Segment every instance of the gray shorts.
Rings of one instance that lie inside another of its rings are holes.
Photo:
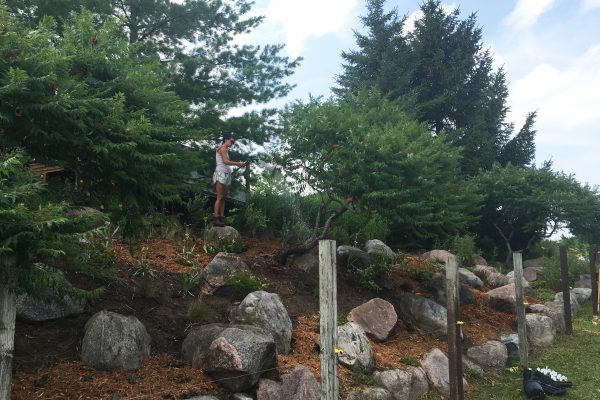
[[[224,185],[229,186],[231,185],[232,178],[232,174],[229,172],[215,171],[213,175],[212,181],[213,185],[217,183],[218,182]]]

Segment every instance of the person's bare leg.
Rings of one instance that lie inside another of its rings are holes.
[[[220,183],[221,182],[216,182],[215,187],[216,194],[217,196],[215,201],[214,210],[214,214],[215,218],[216,218],[223,215],[224,205],[224,200],[226,193],[226,186]]]
[[[224,220],[224,215],[225,199],[228,193],[228,186],[224,185],[222,185],[222,197],[220,205],[219,214],[219,216],[223,218]]]

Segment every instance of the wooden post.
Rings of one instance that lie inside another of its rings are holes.
[[[338,362],[336,353],[337,339],[337,292],[336,269],[336,242],[332,240],[322,240],[319,241],[320,305],[320,344],[321,352],[320,356],[321,376],[321,400],[338,400],[339,396],[338,367]]]
[[[592,307],[593,315],[598,315],[598,282],[597,271],[595,266],[596,256],[594,249],[590,246],[589,255],[589,268],[590,276],[592,291]]]
[[[247,165],[243,175],[245,180],[245,200],[246,204],[248,204],[250,200],[251,196],[251,189],[250,178],[251,172],[250,165]]]
[[[450,396],[450,400],[460,400],[464,399],[462,364],[462,347],[459,320],[459,287],[458,264],[455,256],[449,256],[446,262],[446,291],[447,313],[448,358],[449,362],[449,374]]]
[[[572,320],[570,298],[570,292],[568,272],[568,267],[567,250],[566,246],[562,245],[560,247],[561,277],[562,281],[563,298],[564,312],[565,329],[566,334],[571,335],[573,334],[572,325]]]
[[[527,304],[525,300],[523,289],[523,278],[522,255],[519,251],[518,252],[513,253],[513,262],[515,283],[516,301],[516,308],[518,327],[520,364],[524,367],[528,367],[528,346],[526,328],[526,323],[525,308]]]

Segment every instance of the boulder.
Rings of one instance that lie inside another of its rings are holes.
[[[506,274],[506,278],[507,278],[509,284],[511,284],[515,282],[515,279],[514,274],[515,276],[514,270]],[[528,288],[531,286],[528,280],[523,277],[522,282],[522,284],[524,288]]]
[[[572,315],[575,315],[579,307],[579,305],[576,294],[571,291],[569,291],[571,311]],[[564,302],[564,296],[562,291],[557,293],[556,292],[554,301],[562,306],[563,306]]]
[[[230,226],[222,226],[224,227],[213,226],[209,231],[206,238],[207,244],[216,248],[221,249],[226,246],[230,246],[233,248],[243,248],[243,241],[242,237],[238,231],[234,228]]]
[[[193,327],[182,343],[182,359],[187,363],[191,364],[197,351],[203,351],[208,348],[213,341],[221,332],[230,326],[226,324],[215,323],[211,324]]]
[[[22,294],[16,297],[16,318],[22,321],[33,323],[41,322],[63,318],[69,316],[82,314],[85,309],[86,301],[81,299],[75,299],[67,295],[60,296],[55,290],[48,288],[45,292],[44,300],[35,298],[27,294]]]
[[[501,311],[508,312],[514,312],[516,305],[516,296],[515,285],[516,284],[512,283],[507,285],[493,289],[487,292],[485,296],[490,306]]]
[[[351,246],[346,245],[342,245],[337,247],[337,263],[341,266],[348,267],[350,263],[350,265],[356,268],[361,268],[368,267],[371,263],[371,259],[368,253],[358,248]]]
[[[591,288],[575,288],[570,291],[577,297],[578,302],[582,302],[590,299],[591,298],[592,290]]]
[[[150,345],[151,339],[144,326],[135,316],[126,316],[108,311],[100,311],[91,317],[85,325],[81,351],[81,358],[84,363],[100,370],[107,370],[111,371],[116,369],[133,370],[137,369],[144,358],[150,356]]]
[[[480,255],[473,255],[472,258],[472,265],[480,265],[487,266],[488,264],[485,258]]]
[[[460,267],[458,273],[459,271],[459,281],[472,287],[479,289],[483,289],[484,285],[483,281],[471,271],[465,268]]]
[[[225,388],[233,392],[239,392],[252,388],[259,380],[262,373],[275,367],[277,363],[276,354],[276,345],[271,335],[258,327],[246,325],[233,325],[225,326],[217,324],[212,324],[207,328],[200,327],[190,332],[184,341],[184,357],[193,353],[192,366],[203,370]],[[215,337],[207,347],[210,337]],[[199,337],[205,333],[206,337]],[[220,328],[221,332],[216,333]],[[195,343],[195,347],[190,346]]]
[[[505,346],[507,350],[507,354],[510,356],[519,356],[519,338],[517,333],[512,333],[510,334],[504,334],[500,336],[500,340]]]
[[[467,351],[467,356],[481,366],[486,367],[496,367],[494,368],[504,367],[508,358],[508,352],[506,347],[501,341],[489,341],[482,345],[470,347]]]
[[[237,393],[232,396],[232,400],[254,400],[254,397],[248,394],[242,393]]]
[[[339,356],[339,362],[353,370],[358,370],[364,373],[371,373],[374,367],[374,356],[367,335],[359,325],[352,322],[337,327],[338,340],[337,347],[343,351]]]
[[[260,380],[256,394],[258,400],[319,400],[321,393],[320,385],[313,374],[304,366],[298,365],[286,374],[281,375],[281,382],[265,379]]]
[[[428,333],[435,338],[445,337],[447,334],[447,309],[443,306],[429,299],[410,293],[405,293],[402,297],[399,304],[401,315],[418,328]]]
[[[429,385],[425,373],[422,368],[409,366],[406,370],[397,369],[374,372],[373,378],[378,385],[384,388],[392,394],[394,400],[414,400],[419,398],[429,390]]]
[[[351,310],[347,317],[347,321],[356,323],[370,336],[379,341],[385,341],[397,322],[397,315],[392,304],[380,298],[375,298]]]
[[[539,314],[526,314],[526,325],[528,341],[534,346],[543,347],[550,346],[554,341],[556,335],[556,331],[552,319],[547,316]]]
[[[523,261],[523,269],[530,268],[530,267],[542,269],[542,262],[543,258],[542,257],[538,257],[540,258],[530,259]]]
[[[483,376],[485,372],[483,368],[470,359],[466,356],[463,355],[462,359],[464,372],[465,371],[469,371],[473,374],[479,376]]]
[[[263,291],[256,291],[247,295],[243,301],[238,305],[232,308],[229,319],[231,323],[245,324],[250,325],[256,325],[262,328],[273,336],[279,354],[288,354],[291,349],[292,324],[287,311],[277,294],[270,293]]]
[[[390,392],[385,389],[381,388],[373,387],[368,387],[361,390],[350,393],[346,399],[349,400],[394,400],[394,398]]]
[[[228,253],[220,252],[213,259],[201,272],[201,277],[204,282],[201,290],[203,294],[209,295],[214,293],[218,289],[224,286],[229,286],[229,276],[250,271],[247,266],[240,257],[233,253]]]
[[[548,302],[544,304],[534,304],[529,306],[527,309],[533,313],[544,315],[550,317],[552,320],[555,328],[557,332],[566,332],[566,326],[564,318],[564,309],[563,305],[553,302]]]
[[[313,273],[318,274],[319,268],[319,264],[318,249],[315,248],[311,251],[298,255],[290,256],[290,263],[291,267],[299,270],[305,273],[309,274]]]
[[[421,254],[421,259],[425,260],[426,261],[431,261],[440,263],[445,264],[448,258],[448,257],[453,256],[453,254],[446,250],[432,250],[428,252],[427,252],[422,255]]]
[[[586,275],[580,275],[579,279],[574,283],[574,287],[577,288],[585,288],[590,289],[592,288],[590,275]]]
[[[393,250],[383,242],[380,240],[375,239],[371,240],[368,240],[365,245],[365,249],[370,256],[374,256],[386,258],[390,258],[391,259],[395,257],[395,254]]]
[[[524,279],[525,279],[529,282],[533,282],[543,277],[543,270],[541,267],[535,266],[528,266],[530,267],[523,268],[523,273]]]
[[[421,365],[427,376],[432,386],[440,393],[447,397],[450,395],[449,380],[449,362],[447,357],[440,349],[434,348],[425,355],[422,361]],[[468,391],[468,382],[463,378],[463,387],[465,392]]]
[[[429,281],[429,289],[432,291],[434,299],[437,303],[442,305],[446,305],[446,277],[440,273],[436,273]],[[475,297],[471,291],[464,285],[461,284],[459,287],[459,300],[460,304],[471,304],[475,303]]]
[[[500,287],[508,284],[508,280],[506,276],[500,273],[494,268],[490,266],[476,265],[473,271],[474,274],[483,280],[483,282],[493,288]]]

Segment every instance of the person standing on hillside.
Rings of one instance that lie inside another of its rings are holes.
[[[216,195],[216,199],[214,207],[213,225],[218,226],[224,226],[225,224],[224,210],[225,206],[225,201],[232,179],[232,172],[230,165],[242,167],[247,163],[242,162],[230,161],[228,154],[228,150],[235,142],[235,140],[232,133],[225,133],[222,139],[222,143],[216,151],[216,166],[212,181],[215,186]]]

